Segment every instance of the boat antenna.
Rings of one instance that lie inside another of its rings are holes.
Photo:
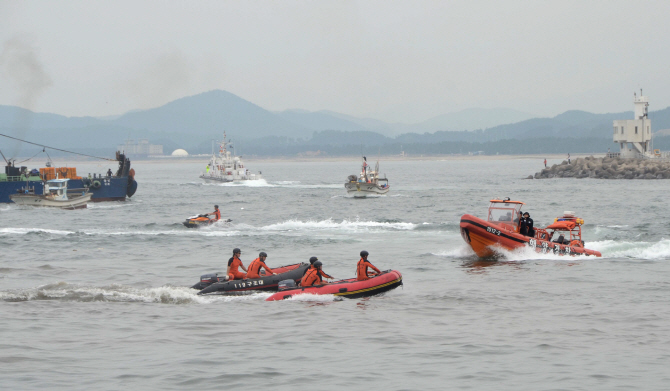
[[[6,158],[4,154],[3,154],[1,150],[0,151],[0,156],[1,154],[4,160],[5,160],[6,164],[9,164],[9,162]]]
[[[43,147],[43,150],[47,148],[59,151],[73,154],[83,156],[99,159],[104,160],[112,161],[116,161],[117,160],[107,158],[90,155],[66,150],[48,146],[24,140],[3,134],[0,134],[0,136],[1,136],[19,141],[29,144],[30,144]]]

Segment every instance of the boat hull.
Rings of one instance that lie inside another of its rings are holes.
[[[345,188],[348,195],[352,195],[356,198],[364,198],[368,196],[376,196],[383,195],[389,192],[390,188],[388,186],[382,187],[376,184],[371,183],[359,182],[350,182],[345,184]]]
[[[329,294],[340,297],[349,298],[356,298],[372,296],[394,289],[402,285],[402,275],[397,270],[390,270],[364,281],[358,281],[354,278],[345,280],[336,281],[330,284],[306,287],[301,287],[279,291],[266,299],[266,301],[275,301],[288,299],[294,296],[302,294],[309,294],[320,295]]]
[[[92,195],[91,202],[115,201],[125,201],[128,192],[137,189],[137,182],[133,179],[127,176],[123,177],[112,177],[97,179],[91,179],[91,183],[98,181],[100,185],[99,188],[89,187],[89,191]],[[10,195],[16,194],[23,188],[27,186],[34,189],[35,193],[39,194],[43,193],[43,181],[8,181],[6,182],[0,182],[0,203],[11,203]],[[71,179],[68,186],[71,188],[85,188],[84,179]]]
[[[70,196],[71,198],[67,200],[52,200],[43,195],[19,194],[14,194],[9,197],[15,203],[23,206],[46,207],[51,207],[63,209],[78,209],[87,208],[87,204],[90,200],[92,195],[88,192],[87,194],[76,196]]]
[[[306,263],[301,263],[297,264],[284,266],[273,269],[277,274],[256,279],[247,279],[227,281],[215,282],[202,288],[203,284],[202,278],[200,283],[196,284],[192,288],[196,289],[201,289],[198,295],[215,294],[229,294],[242,293],[250,291],[260,291],[277,290],[279,282],[286,280],[290,280],[299,281],[302,277],[310,265]]]
[[[586,249],[582,247],[560,244],[537,238],[528,237],[506,229],[498,225],[479,218],[472,215],[466,214],[461,217],[460,225],[461,235],[466,243],[468,243],[476,254],[482,258],[487,258],[497,256],[496,249],[501,248],[511,251],[523,247],[530,247],[541,253],[552,253],[560,255],[593,255],[597,257],[601,256],[600,252],[594,250]]]

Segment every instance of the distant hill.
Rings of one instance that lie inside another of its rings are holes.
[[[128,113],[110,122],[120,126],[136,129],[144,129],[154,132],[174,132],[185,133],[195,136],[205,136],[221,134],[225,131],[235,139],[252,139],[280,134],[279,135],[291,137],[311,137],[312,130],[302,127],[233,94],[225,91],[215,90],[204,93],[179,99],[157,108],[136,112]]]
[[[110,154],[127,138],[148,138],[150,142],[163,144],[166,152],[183,147],[191,153],[209,153],[212,140],[220,139],[224,130],[246,154],[257,152],[265,154],[297,153],[308,150],[329,150],[333,153],[360,153],[361,146],[370,146],[377,150],[410,151],[429,153],[439,150],[456,152],[485,142],[481,150],[493,151],[501,140],[511,140],[498,152],[526,150],[508,146],[517,143],[527,143],[527,147],[540,148],[535,140],[562,140],[555,145],[574,144],[583,149],[604,141],[604,148],[611,146],[612,120],[633,118],[633,112],[597,114],[575,110],[566,112],[551,118],[526,118],[530,114],[508,109],[470,109],[435,117],[417,124],[388,123],[370,118],[361,118],[326,110],[312,112],[300,109],[272,112],[226,91],[216,90],[179,99],[154,109],[132,111],[119,116],[95,117],[69,117],[48,113],[38,113],[12,106],[0,106],[0,132],[55,147],[68,149],[105,151]],[[649,113],[653,129],[670,129],[670,107]],[[12,153],[22,153],[14,143],[0,137],[0,149],[10,148]],[[580,139],[589,139],[590,144],[580,145]],[[459,143],[449,147],[447,143]]]
[[[534,117],[532,114],[515,110],[503,108],[484,109],[478,108],[471,108],[457,112],[440,115],[415,125],[423,131],[433,132],[438,131],[455,131],[485,129],[505,124],[517,123]]]
[[[331,130],[354,131],[362,130],[367,128],[358,123],[324,112],[312,112],[301,110],[287,110],[276,114],[279,115],[278,116],[303,128],[320,131],[323,130]]]

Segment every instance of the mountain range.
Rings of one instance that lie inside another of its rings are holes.
[[[48,113],[37,113],[14,106],[0,106],[0,133],[59,148],[79,150],[113,150],[126,139],[148,138],[152,144],[163,144],[166,154],[177,148],[183,148],[192,153],[210,152],[211,140],[220,139],[224,129],[229,137],[247,147],[259,142],[276,143],[279,138],[285,143],[294,143],[302,145],[369,145],[456,142],[482,143],[508,139],[525,140],[536,138],[611,138],[612,120],[633,118],[632,112],[597,114],[580,111],[569,111],[551,118],[534,118],[531,114],[509,109],[469,109],[438,116],[416,124],[388,123],[377,119],[357,117],[326,110],[312,112],[298,109],[272,112],[226,91],[215,90],[179,99],[153,109],[132,111],[122,115],[101,118],[87,117],[69,117]],[[670,108],[649,113],[654,129],[670,129]],[[7,148],[7,139],[0,138],[0,149]]]

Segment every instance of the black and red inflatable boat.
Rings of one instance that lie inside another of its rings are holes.
[[[330,294],[336,296],[350,298],[357,298],[371,296],[394,289],[402,284],[402,275],[397,270],[387,270],[376,276],[364,281],[359,281],[355,278],[336,281],[325,285],[321,285],[305,287],[298,287],[280,290],[276,293],[266,299],[266,301],[275,301],[288,299],[294,296],[302,294],[308,294],[319,295]]]
[[[276,274],[268,276],[263,276],[264,270],[261,271],[262,278],[234,280],[228,281],[225,273],[218,273],[206,274],[202,276],[199,283],[196,284],[191,288],[200,290],[197,295],[212,294],[221,294],[251,291],[260,291],[277,290],[280,281],[288,280],[299,281],[310,266],[307,262],[278,267],[272,269]]]

